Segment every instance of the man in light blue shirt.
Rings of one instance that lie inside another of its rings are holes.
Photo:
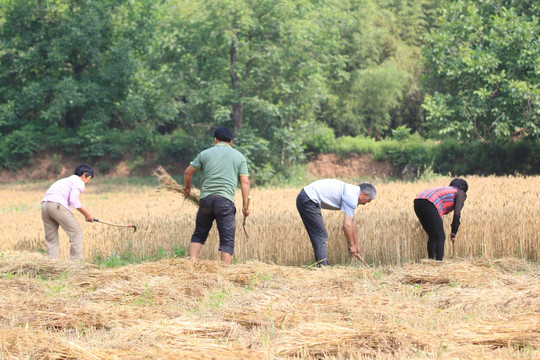
[[[361,251],[358,243],[356,227],[356,223],[354,219],[354,211],[358,205],[363,205],[376,198],[377,193],[375,188],[372,184],[364,183],[357,185],[348,184],[342,181],[335,179],[325,179],[315,181],[302,189],[297,197],[297,208],[310,238],[314,250],[316,262],[318,266],[325,266],[329,265],[327,259],[327,242],[328,234],[322,216],[321,209],[336,210],[344,211],[343,229],[349,248],[349,254],[356,257],[365,264],[364,259],[360,256]]]

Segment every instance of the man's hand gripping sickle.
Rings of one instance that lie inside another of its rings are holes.
[[[350,256],[353,256],[359,260],[366,266],[368,266],[368,265],[362,257],[361,257],[359,248],[355,246],[349,248],[349,252]]]

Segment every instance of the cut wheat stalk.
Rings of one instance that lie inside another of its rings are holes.
[[[179,185],[171,176],[162,166],[158,166],[153,174],[157,177],[160,182],[160,188],[175,193],[179,193],[187,200],[198,206],[199,206],[199,196],[192,194],[187,194],[184,186]]]

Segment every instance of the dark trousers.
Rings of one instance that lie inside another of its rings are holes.
[[[219,250],[228,253],[232,255],[234,251],[234,244],[236,224],[235,218],[236,210],[234,203],[228,199],[217,195],[211,195],[200,200],[199,208],[196,219],[196,227],[191,239],[191,243],[199,243],[204,244],[206,241],[214,220],[216,220],[220,241],[220,245]]]
[[[314,250],[315,258],[318,266],[324,266],[329,265],[327,259],[327,241],[328,235],[322,216],[321,210],[318,204],[313,201],[307,196],[306,192],[302,189],[297,197],[296,204],[298,210],[308,234]]]
[[[443,260],[444,254],[445,235],[443,225],[443,221],[436,208],[435,205],[428,200],[424,199],[414,199],[414,210],[423,228],[428,235],[428,243],[427,245],[428,255],[430,259]]]

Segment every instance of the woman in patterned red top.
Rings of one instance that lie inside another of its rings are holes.
[[[460,222],[461,211],[467,196],[468,185],[466,181],[462,179],[457,178],[451,181],[449,187],[439,187],[426,190],[418,195],[414,201],[414,210],[423,228],[428,235],[428,242],[427,246],[429,258],[442,261],[444,256],[445,231],[444,233],[442,216],[454,210],[453,220],[451,226],[451,241],[455,241]]]

